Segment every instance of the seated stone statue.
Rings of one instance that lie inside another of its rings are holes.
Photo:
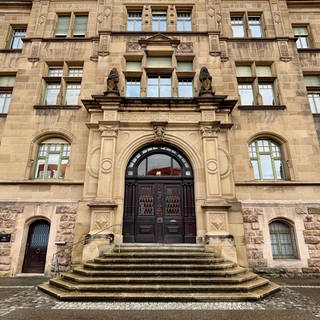
[[[106,94],[114,94],[119,95],[119,90],[118,86],[119,80],[119,76],[118,72],[116,68],[113,68],[110,72],[108,77],[107,80],[107,87],[105,93]]]
[[[212,89],[212,77],[209,73],[208,69],[206,67],[202,67],[200,71],[199,79],[201,83],[201,86],[199,92],[199,96],[206,94],[210,94],[212,95],[214,93]]]

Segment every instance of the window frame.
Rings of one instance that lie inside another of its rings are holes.
[[[239,106],[255,106],[264,107],[279,106],[279,95],[277,91],[276,82],[277,79],[274,75],[274,69],[273,64],[267,64],[259,62],[255,62],[245,63],[242,62],[239,64],[236,63],[236,74],[238,86]],[[242,97],[240,88],[245,85],[251,85],[252,89],[252,93],[253,97],[252,104],[245,104],[240,100],[244,100]],[[266,67],[270,70],[270,74],[265,75],[261,75],[258,71],[259,67]],[[268,89],[262,86],[267,86],[271,88],[268,91],[270,96],[272,100],[272,104],[268,103],[264,103],[266,99],[270,99],[267,95],[267,91],[261,89]],[[243,74],[237,72],[241,67],[250,69],[250,74]]]
[[[64,180],[65,178],[66,168],[69,166],[70,162],[71,145],[70,142],[63,138],[57,137],[53,137],[42,140],[38,144],[36,154],[36,158],[34,162],[35,164],[33,172],[33,179],[38,180]],[[59,155],[57,167],[57,176],[52,176],[48,176],[48,166],[50,165],[49,160],[50,155]],[[50,146],[54,146],[52,145],[58,146],[59,144],[62,148],[59,150],[51,150]],[[44,173],[42,177],[41,176],[39,168],[42,164]],[[61,142],[46,142],[51,140],[56,140]],[[62,166],[65,165],[65,168],[63,172]],[[46,148],[42,148],[42,146],[47,146]],[[61,163],[66,160],[65,164]],[[66,150],[63,146],[67,146]],[[64,174],[61,177],[61,172]]]
[[[192,30],[192,10],[185,10],[177,9],[176,14],[176,30],[180,32],[191,32]],[[182,27],[180,29],[179,24],[180,26],[179,22],[182,23]],[[183,14],[187,14],[189,15],[188,17],[182,15],[185,15]],[[179,16],[181,17],[178,16],[181,15],[183,16]]]
[[[10,74],[0,74],[0,95],[4,95],[5,96],[3,100],[2,99],[0,101],[0,114],[3,115],[7,115],[9,111],[12,98],[13,89],[15,84],[16,79],[16,75]],[[4,81],[6,77],[6,82],[5,80],[2,84],[2,78]],[[3,101],[3,105],[2,102],[2,100]]]
[[[139,78],[126,78],[126,82],[125,93],[126,97],[133,98],[140,97],[141,95],[141,79]],[[128,92],[129,88],[134,88],[136,89],[138,94],[136,95],[129,95]],[[135,82],[135,85],[129,85],[129,83],[132,83]]]
[[[168,28],[167,10],[152,10],[151,23],[151,28],[153,32],[166,32]],[[160,18],[155,20],[155,17],[160,17]],[[162,23],[164,26],[164,28],[161,27]],[[161,19],[161,17],[164,17],[164,19]],[[157,24],[157,28],[156,26]]]
[[[287,221],[283,219],[274,219],[268,224],[272,256],[273,260],[294,259],[298,259],[298,252],[295,234],[294,225]],[[289,246],[289,250],[293,253],[291,254],[284,254],[285,246]],[[286,227],[287,231],[288,232],[284,232],[284,229],[280,230],[281,225]],[[286,238],[290,238],[290,242],[283,243]],[[274,246],[277,246],[277,251],[279,254],[275,254]],[[277,224],[278,230],[274,229]],[[284,237],[283,235],[286,235],[290,237]],[[275,234],[275,237],[271,236]]]
[[[261,12],[253,13],[243,12],[239,13],[235,12],[236,13],[230,12],[230,24],[233,38],[248,38],[257,39],[265,37],[265,25],[263,19],[263,15]],[[254,36],[253,33],[253,25],[250,21],[254,18],[259,18],[259,24],[254,24],[259,26],[260,34],[259,36]],[[237,29],[241,30],[240,35],[237,31]],[[238,21],[238,23],[235,22]]]
[[[296,45],[298,50],[301,49],[308,49],[312,48],[311,34],[310,31],[309,25],[292,25],[292,29],[293,31],[294,37],[296,40]],[[294,31],[300,28],[301,30],[302,28],[306,30],[306,34],[300,34],[297,32]]]
[[[170,75],[148,75],[147,84],[147,97],[152,98],[171,98],[172,96],[172,76]],[[161,89],[163,88],[170,88],[170,95],[162,95],[161,93]],[[151,88],[157,88],[157,95],[150,95],[150,92]],[[170,79],[170,84],[161,84],[161,81],[165,79]],[[152,79],[157,79],[157,83],[156,85],[150,84],[150,80]]]
[[[273,139],[269,137],[259,137],[252,140],[248,145],[248,152],[250,164],[252,168],[252,172],[255,180],[260,181],[281,181],[288,180],[288,175],[287,171],[285,167],[284,154],[283,148],[281,144]],[[269,156],[270,163],[268,164],[270,169],[272,170],[272,178],[265,177],[266,170],[263,166],[262,156]],[[267,146],[263,143],[267,141],[268,149],[264,148]],[[275,166],[277,161],[279,164],[279,169]],[[266,149],[261,152],[261,148]],[[261,140],[262,144],[258,145]]]
[[[304,74],[304,80],[307,92],[307,96],[310,108],[312,114],[320,114],[320,74]],[[315,83],[310,82],[306,81],[307,77],[317,77],[317,79]],[[318,98],[316,99],[313,97],[317,96]]]
[[[87,12],[69,12],[59,13],[60,12],[56,13],[56,21],[54,31],[54,37],[57,38],[85,38],[87,35],[88,29],[89,13]],[[80,17],[86,17],[86,27],[84,32],[78,34],[76,33],[75,32],[77,20]],[[64,32],[58,33],[57,32],[59,25],[59,19],[61,19],[64,17],[68,17],[69,21],[68,26],[64,26]]]
[[[141,32],[142,30],[142,10],[136,9],[127,9],[127,23],[126,30],[130,32]],[[134,16],[135,13],[137,15],[135,16]],[[134,15],[131,17],[130,16],[130,15]],[[130,27],[132,24],[132,28]]]
[[[27,27],[25,26],[11,26],[10,39],[9,38],[8,48],[12,50],[21,50],[23,47],[23,40],[26,36],[27,31]],[[23,36],[19,35],[20,36],[15,36],[15,33],[19,31],[22,32],[20,31],[24,30],[24,34]],[[18,42],[16,45],[14,45],[16,38]]]
[[[76,65],[65,63],[57,65],[48,65],[47,70],[47,76],[43,77],[44,83],[44,92],[42,100],[42,105],[49,107],[55,107],[64,106],[62,107],[79,106],[80,104],[79,100],[81,93],[81,85],[83,73],[83,65]],[[70,92],[68,88],[73,85],[79,86],[78,94],[77,103],[68,104],[69,98],[69,94]],[[48,88],[53,85],[57,85],[58,93],[56,93],[56,104],[48,103]],[[70,70],[75,70],[78,69],[78,75],[70,74]],[[53,71],[51,74],[51,70]]]

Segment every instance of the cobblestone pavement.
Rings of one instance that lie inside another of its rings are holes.
[[[258,302],[216,302],[172,303],[122,303],[100,302],[62,302],[48,296],[40,291],[34,286],[16,286],[16,293],[0,301],[0,317],[4,317],[14,311],[21,309],[36,309],[67,310],[293,310],[302,310],[310,312],[316,317],[320,318],[320,305],[314,300],[309,297],[302,294],[294,289],[300,287],[304,288],[308,287],[316,290],[315,295],[320,294],[320,286],[284,286],[281,291]],[[12,286],[0,286],[0,290],[12,289]]]

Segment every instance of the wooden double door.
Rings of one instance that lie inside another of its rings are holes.
[[[123,230],[124,236],[124,242],[149,243],[194,243],[196,235],[196,224],[194,210],[194,202],[193,179],[174,178],[170,179],[154,178],[156,179],[126,179],[126,186],[125,206]]]

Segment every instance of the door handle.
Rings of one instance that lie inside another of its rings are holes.
[[[156,220],[157,223],[163,223],[163,218],[162,217],[158,217]]]
[[[176,220],[171,220],[168,222],[172,223],[176,223],[178,221]]]

